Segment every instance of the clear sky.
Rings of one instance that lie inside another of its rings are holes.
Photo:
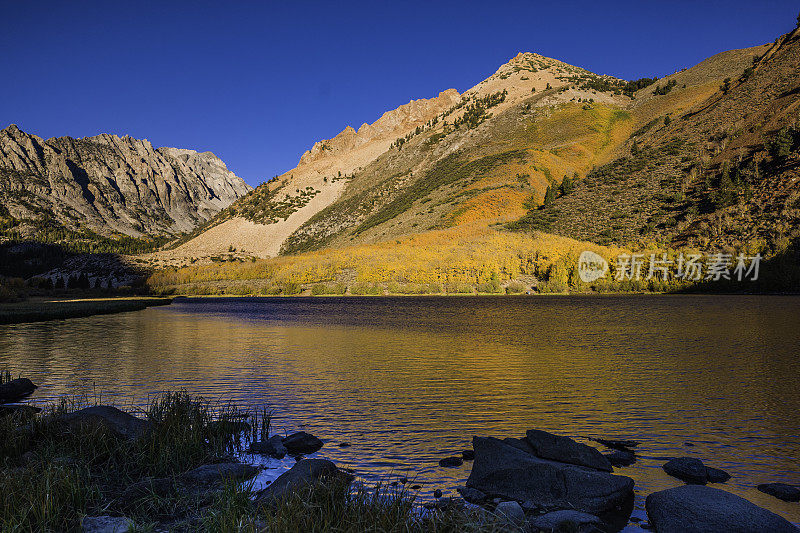
[[[63,135],[82,137],[105,132],[150,139],[153,145],[212,150],[251,185],[294,167],[300,155],[317,140],[332,137],[348,125],[357,127],[410,100],[434,96],[450,86],[463,91],[485,78],[519,51],[537,52],[597,72],[629,79],[664,75],[725,50],[763,44],[794,28],[799,8],[797,0],[719,1],[524,1],[318,2],[206,2],[22,1],[0,0],[0,129],[14,122],[24,130],[46,138]]]

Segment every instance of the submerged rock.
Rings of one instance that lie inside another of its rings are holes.
[[[650,522],[658,533],[759,533],[768,531],[772,533],[798,533],[797,528],[780,516],[760,507],[745,499],[720,489],[697,485],[686,485],[650,494],[646,499],[646,510]]]
[[[608,460],[614,467],[626,467],[631,465],[636,462],[636,458],[635,454],[631,451],[627,450],[616,450],[612,452],[604,455]]]
[[[257,495],[255,501],[256,505],[270,505],[302,489],[318,484],[329,484],[336,483],[349,484],[354,477],[342,471],[332,462],[324,459],[303,459],[295,464],[291,469],[283,473],[271,484]]]
[[[572,464],[609,472],[613,470],[611,463],[596,449],[590,446],[579,443],[568,437],[555,435],[541,430],[527,430],[526,439],[534,451],[535,455],[541,458]]]
[[[475,455],[474,450],[470,449],[466,450],[462,450],[462,456],[463,460],[474,460]]]
[[[71,427],[90,425],[95,425],[104,427],[118,437],[130,439],[136,438],[144,434],[150,428],[150,423],[144,420],[139,419],[114,407],[108,406],[92,406],[63,416],[60,420]]]
[[[460,457],[453,456],[451,457],[447,457],[439,460],[439,466],[444,467],[457,467],[463,465],[463,459]]]
[[[289,455],[298,455],[314,453],[323,447],[323,442],[315,436],[301,430],[282,439],[282,443]]]
[[[129,519],[122,517],[105,516],[86,516],[81,523],[83,533],[127,533],[134,530]]]
[[[496,438],[473,437],[475,460],[466,484],[468,488],[476,489],[490,496],[525,502],[537,507],[556,509],[575,509],[590,513],[596,513],[611,510],[627,501],[632,494],[634,481],[630,478],[571,464],[541,458],[526,452]]]
[[[590,531],[595,531],[603,527],[603,521],[595,515],[572,510],[560,510],[547,513],[530,519],[529,523],[534,530],[553,531],[573,531],[577,532]]]
[[[663,470],[670,475],[688,483],[703,485],[707,483],[707,471],[706,467],[701,460],[689,457],[673,458],[662,466]]]
[[[23,398],[34,392],[38,387],[27,378],[18,378],[5,383],[0,384],[0,402],[12,402]]]
[[[589,439],[607,447],[613,449],[624,451],[630,451],[631,448],[634,448],[641,444],[639,441],[627,439],[612,439],[594,438]]]
[[[767,483],[758,485],[757,489],[762,492],[788,502],[796,502],[800,501],[800,487],[795,486],[783,483]]]

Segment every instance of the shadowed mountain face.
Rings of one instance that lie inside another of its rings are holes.
[[[14,230],[16,238],[31,238],[43,231],[60,231],[65,233],[87,230],[106,236],[121,234],[133,237],[167,235],[190,231],[251,190],[245,182],[227,169],[224,163],[212,153],[172,148],[153,148],[149,141],[104,134],[80,139],[62,137],[45,140],[22,131],[14,124],[0,131],[0,228]]]

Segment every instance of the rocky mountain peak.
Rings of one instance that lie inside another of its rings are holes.
[[[148,140],[110,134],[81,138],[61,137],[45,140],[24,132],[14,124],[0,132],[0,209],[8,212],[22,232],[35,233],[39,221],[53,218],[70,230],[88,229],[107,235],[118,233],[134,236],[145,234],[171,234],[190,231],[251,190],[243,180],[228,170],[225,164],[212,153],[172,148],[154,148]]]

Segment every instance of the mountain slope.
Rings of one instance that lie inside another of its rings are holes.
[[[609,144],[615,125],[624,120],[624,114],[614,112],[631,99],[623,94],[624,82],[532,53],[519,54],[492,75],[461,95],[451,89],[430,100],[414,101],[386,114],[374,123],[355,130],[349,127],[333,139],[319,142],[302,156],[297,167],[259,188],[211,221],[203,234],[158,258],[167,260],[218,255],[235,248],[240,254],[263,257],[321,246],[350,227],[378,214],[383,207],[404,202],[404,193],[419,194],[426,173],[456,156],[465,164],[468,159],[531,148],[531,153],[518,156],[515,168],[510,154],[497,156],[508,163],[503,171],[530,175],[526,185],[512,174],[491,185],[484,179],[464,200],[472,199],[476,209],[467,208],[459,217],[460,221],[521,215],[530,196],[542,193],[554,174],[585,172]],[[554,136],[543,129],[527,133],[521,122],[530,121],[540,108],[545,121],[552,118],[551,108],[572,103],[565,116],[581,110],[580,101],[592,99],[598,108],[579,118],[577,127],[560,118],[552,119],[553,126],[567,130]],[[360,229],[359,243],[389,234]],[[604,93],[591,87],[604,84],[615,88]],[[436,216],[450,216],[441,209],[436,209]],[[487,198],[495,207],[481,206]],[[538,138],[532,147],[529,136]],[[542,163],[532,163],[535,155]]]
[[[658,82],[660,87],[673,86],[667,94],[653,94],[653,89],[644,89],[633,112],[653,117],[621,147],[621,157],[595,171],[570,194],[556,199],[546,209],[534,209],[514,227],[547,231],[604,244],[621,242],[632,246],[658,242],[665,246],[779,254],[800,234],[800,134],[797,127],[800,116],[800,29],[779,38],[773,45],[727,53],[727,69],[717,70],[716,83],[706,83],[698,98],[674,105],[690,87],[682,86],[696,74],[688,71]],[[784,139],[784,153],[779,155],[775,145],[779,136]],[[587,205],[604,207],[587,210]],[[658,101],[664,102],[654,113]]]
[[[223,162],[210,152],[201,153],[177,148],[153,148],[149,141],[104,134],[80,139],[62,137],[43,140],[12,125],[0,132],[0,220],[5,235],[20,238],[40,238],[46,234],[67,235],[89,231],[105,236],[123,235],[131,237],[169,235],[190,231],[251,190],[245,182],[228,170]]]

